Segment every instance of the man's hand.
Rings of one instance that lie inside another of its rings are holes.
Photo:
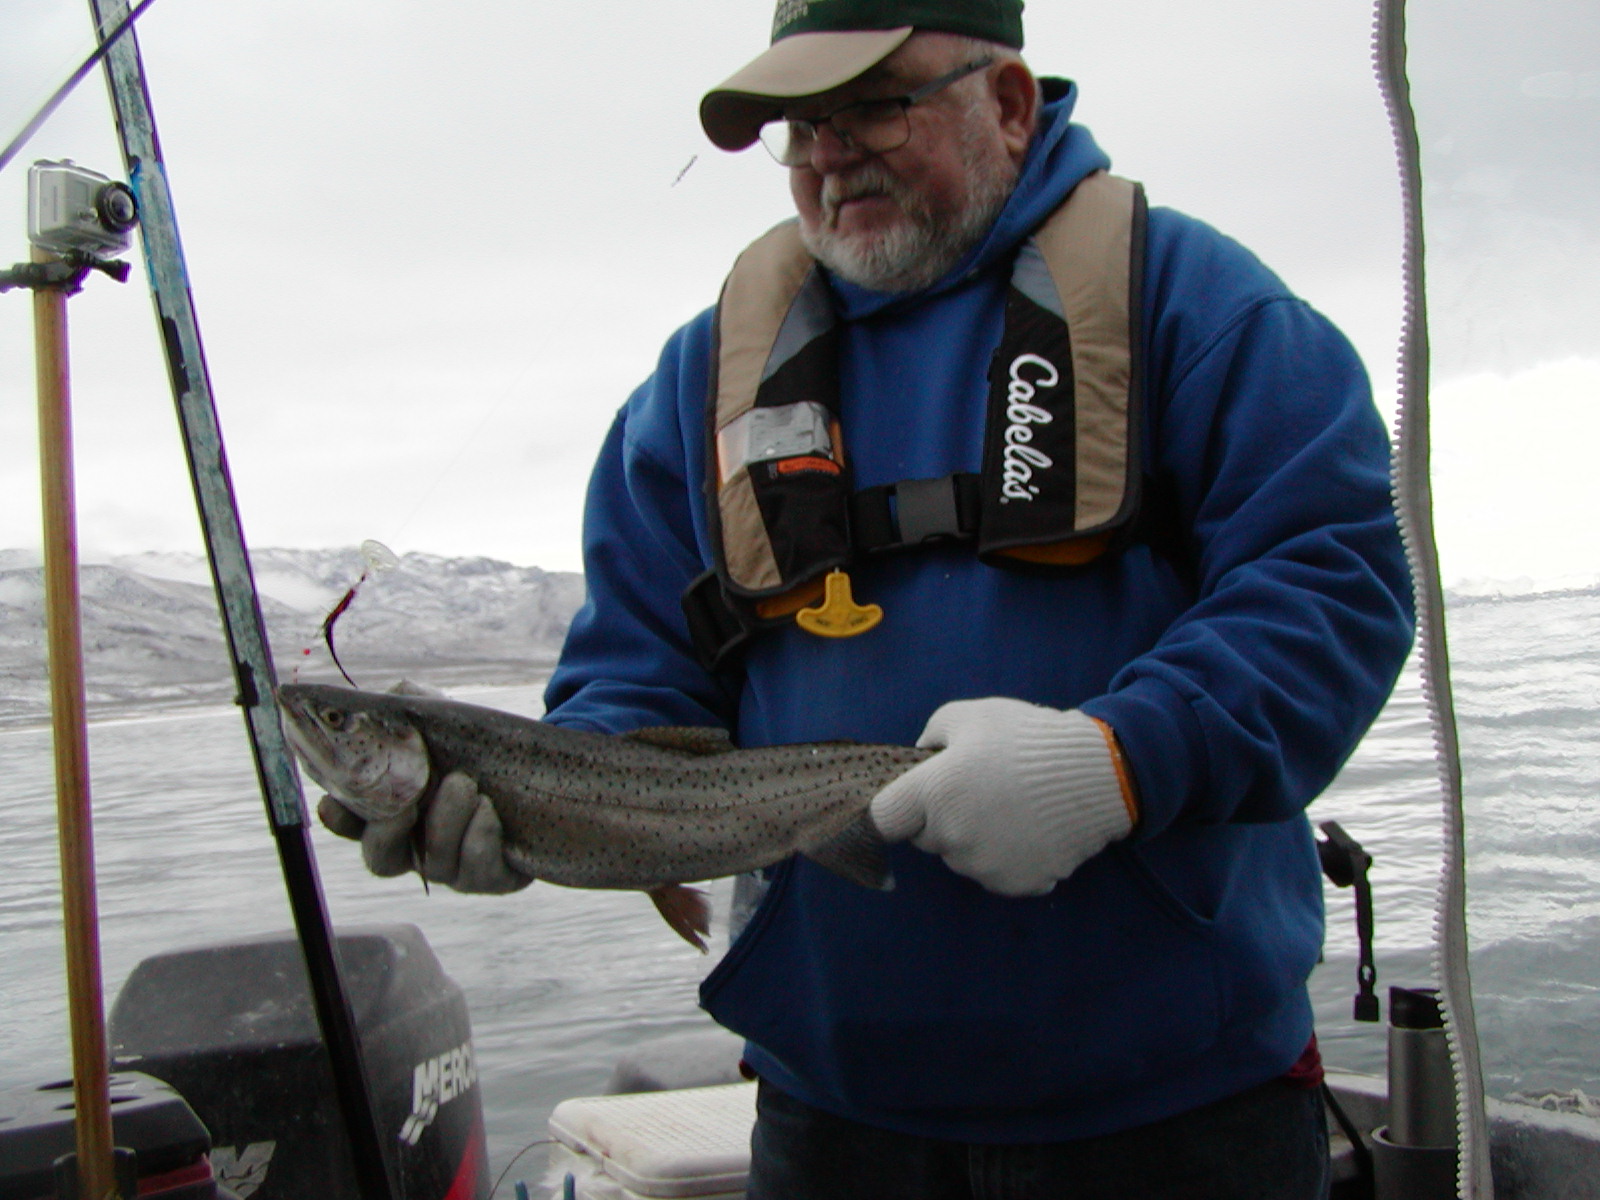
[[[942,750],[886,786],[871,803],[871,819],[888,841],[909,840],[920,849],[941,856],[951,869],[1007,896],[1043,895],[1071,874],[1085,861],[1132,830],[1137,813],[1130,783],[1124,784],[1119,749],[1109,727],[1079,711],[1049,709],[1006,697],[948,702],[933,713],[919,739],[918,747]]]
[[[489,799],[480,793],[473,778],[457,771],[443,778],[427,811],[422,840],[423,875],[426,879],[465,893],[502,894],[521,890],[534,880],[505,860],[502,824]],[[316,807],[320,821],[336,835],[361,841],[364,862],[372,873],[386,878],[413,870],[413,830],[416,820],[416,809],[386,821],[365,822],[331,796],[324,796]]]

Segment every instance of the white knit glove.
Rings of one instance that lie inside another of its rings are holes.
[[[445,776],[428,807],[422,842],[422,866],[425,879],[465,893],[501,894],[521,890],[534,880],[504,860],[502,824],[489,798],[480,793],[472,777],[458,771]],[[366,822],[331,796],[323,796],[317,808],[320,821],[336,835],[361,840],[364,863],[373,874],[384,877],[400,875],[415,868],[412,830],[416,822],[416,806],[389,820]]]
[[[941,856],[952,870],[1006,896],[1043,895],[1109,844],[1132,831],[1136,809],[1123,787],[1114,755],[1121,755],[1109,727],[1077,710],[1055,710],[1008,698],[950,701],[934,712],[916,744],[942,750],[886,786],[871,802],[871,819],[887,841],[909,840],[919,849]]]

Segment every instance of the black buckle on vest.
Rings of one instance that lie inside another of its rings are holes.
[[[911,480],[862,490],[851,495],[851,541],[856,553],[877,553],[946,540],[969,540],[977,536],[980,502],[980,475],[967,473],[932,479]],[[763,623],[725,593],[714,569],[697,577],[684,592],[680,601],[699,660],[713,671],[732,665],[738,654]]]
[[[980,502],[980,476],[968,473],[932,479],[911,480],[860,490],[851,497],[852,543],[859,552],[872,553],[916,546],[930,541],[971,539],[977,533]]]
[[[696,578],[683,593],[680,601],[695,650],[703,665],[714,671],[729,665],[756,629],[725,596],[715,570],[708,570]]]

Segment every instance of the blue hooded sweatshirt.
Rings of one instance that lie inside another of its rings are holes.
[[[547,694],[549,721],[609,733],[658,724],[725,726],[744,747],[836,739],[912,744],[935,709],[948,700],[999,695],[1088,713],[1113,727],[1135,775],[1141,814],[1137,829],[1042,897],[1002,898],[905,844],[890,848],[896,889],[871,893],[798,858],[775,867],[759,910],[700,990],[707,1011],[749,1041],[748,1059],[761,1075],[814,1107],[913,1134],[980,1142],[1052,1141],[1108,1133],[1186,1111],[1285,1073],[1313,1032],[1305,982],[1322,944],[1321,878],[1305,808],[1330,781],[1387,697],[1412,638],[1409,579],[1389,502],[1388,444],[1360,363],[1345,338],[1236,243],[1197,221],[1158,207],[1149,214],[1144,279],[1145,469],[1174,495],[1187,553],[1173,557],[1139,544],[1064,577],[1043,578],[982,565],[968,547],[946,545],[864,561],[851,571],[857,598],[883,606],[884,622],[865,636],[829,641],[787,626],[759,636],[734,674],[711,675],[695,659],[678,602],[683,589],[712,562],[702,483],[712,313],[703,313],[669,340],[655,373],[625,404],[602,451],[589,491],[584,535],[588,591]],[[1069,122],[1076,90],[1050,80],[1041,125],[1013,193],[988,236],[936,286],[912,295],[883,295],[831,280],[843,332],[840,360],[845,451],[858,488],[980,470],[990,367],[1015,249],[1085,175],[1109,164],[1086,130]]]

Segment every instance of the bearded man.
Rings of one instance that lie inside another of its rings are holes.
[[[797,857],[739,886],[753,914],[701,989],[704,1007],[747,1041],[746,1062],[761,1081],[749,1195],[754,1200],[1321,1197],[1329,1180],[1307,978],[1322,943],[1321,884],[1305,807],[1332,779],[1392,688],[1412,635],[1408,576],[1389,503],[1387,442],[1358,359],[1344,338],[1241,247],[1193,219],[1145,204],[1072,116],[1074,85],[1034,77],[1023,61],[1020,0],[781,0],[771,48],[703,100],[701,122],[716,145],[738,151],[762,140],[788,174],[797,216],[740,258],[717,306],[680,329],[616,420],[590,485],[585,532],[588,594],[548,690],[548,721],[613,734],[651,725],[722,726],[743,746],[849,739],[939,748],[874,799],[871,817],[891,845],[894,889],[875,893]],[[523,884],[500,860],[492,811],[466,788],[452,845],[427,847],[463,890]]]

